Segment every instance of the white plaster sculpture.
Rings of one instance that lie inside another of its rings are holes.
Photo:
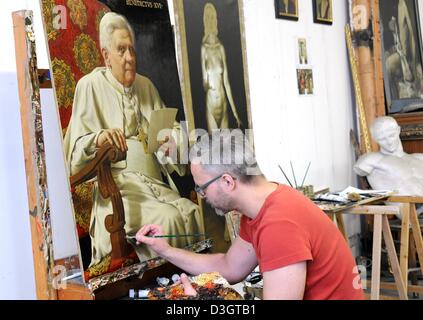
[[[386,116],[376,118],[370,129],[373,137],[380,147],[380,151],[365,154],[360,157],[354,166],[354,171],[361,176],[366,176],[371,187],[376,190],[381,189],[394,191],[401,195],[414,196],[423,196],[423,154],[419,153],[408,154],[404,152],[400,137],[400,127],[394,118]],[[423,210],[423,207],[418,208]]]

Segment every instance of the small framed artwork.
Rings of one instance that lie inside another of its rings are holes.
[[[299,16],[298,13],[298,0],[275,0],[275,6],[276,18],[283,19],[298,21]]]
[[[309,63],[309,59],[307,51],[307,40],[304,38],[298,38],[298,60],[300,65],[306,65]]]
[[[382,36],[382,48],[384,85],[385,91],[387,111],[388,114],[423,111],[423,53],[419,12],[420,1],[416,0],[386,0],[379,4]]]
[[[333,11],[332,7],[333,5],[332,0],[313,0],[313,6],[314,22],[317,23],[327,24],[332,25],[333,21]]]
[[[297,81],[298,85],[299,95],[303,96],[304,95],[312,95],[314,92],[313,77],[313,73],[312,69],[297,69]]]

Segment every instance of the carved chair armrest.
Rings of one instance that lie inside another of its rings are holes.
[[[89,162],[80,172],[70,177],[70,183],[72,188],[97,176],[99,190],[103,198],[111,198],[113,210],[112,214],[106,216],[104,223],[107,230],[110,234],[112,249],[111,255],[112,259],[120,259],[126,257],[129,253],[129,249],[124,228],[125,224],[125,217],[123,204],[121,194],[114,181],[111,170],[111,163],[115,163],[126,159],[126,152],[121,152],[117,147],[107,144],[98,149],[94,159]]]
[[[116,147],[106,143],[105,145],[98,149],[94,159],[87,164],[83,169],[74,175],[70,177],[71,188],[73,188],[80,184],[89,180],[93,178],[97,175],[98,168],[102,165],[107,165],[110,169],[110,164],[118,162],[126,159],[126,153],[122,152]]]

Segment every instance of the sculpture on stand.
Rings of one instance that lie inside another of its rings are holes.
[[[373,138],[380,145],[380,151],[367,153],[360,157],[354,166],[354,170],[358,175],[366,177],[370,185],[374,189],[391,190],[396,192],[401,195],[414,196],[423,196],[423,154],[419,153],[408,154],[404,152],[400,137],[401,128],[393,117],[386,116],[376,118],[371,127],[371,133]]]

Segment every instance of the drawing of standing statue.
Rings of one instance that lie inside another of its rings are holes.
[[[218,37],[218,26],[217,13],[215,7],[210,2],[205,5],[203,18],[204,26],[204,35],[202,40],[201,53],[202,74],[203,82],[206,98],[206,115],[208,131],[210,132],[214,129],[223,129],[230,128],[229,123],[228,101],[238,129],[242,124],[236,109],[229,80],[225,49]]]

